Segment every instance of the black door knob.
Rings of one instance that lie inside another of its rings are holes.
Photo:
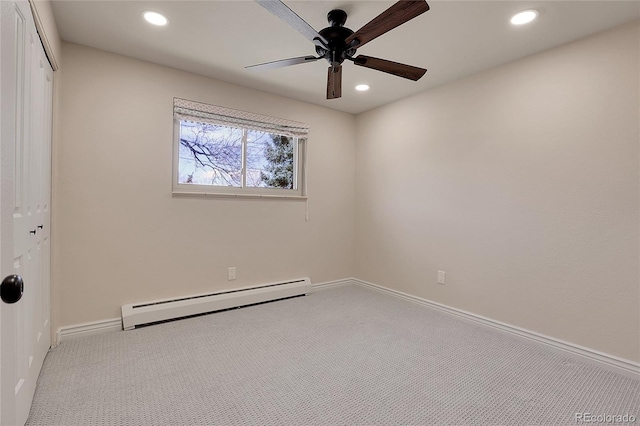
[[[24,288],[24,284],[22,276],[13,274],[15,275],[10,275],[4,278],[0,286],[0,297],[4,303],[12,304],[18,302],[21,298],[23,294]]]

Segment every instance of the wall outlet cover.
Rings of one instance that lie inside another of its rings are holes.
[[[228,270],[228,281],[235,280],[236,278],[236,267],[229,267]]]

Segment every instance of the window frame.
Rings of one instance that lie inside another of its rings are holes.
[[[181,118],[174,118],[173,141],[172,147],[173,153],[172,194],[176,195],[233,198],[260,198],[283,199],[307,199],[306,188],[306,138],[295,136],[288,136],[294,140],[294,189],[251,187],[246,187],[247,171],[246,165],[247,143],[247,132],[253,129],[245,127],[235,127],[242,130],[242,146],[241,187],[192,184],[178,183],[179,163]]]

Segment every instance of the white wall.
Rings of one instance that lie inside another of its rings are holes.
[[[54,258],[54,328],[120,316],[119,307],[125,303],[199,293],[310,275],[313,283],[353,276],[354,208],[355,118],[351,115],[225,83],[219,81],[73,44],[63,43],[64,73],[60,97],[62,111],[60,141],[55,151],[54,192],[56,212]],[[311,127],[308,143],[309,222],[305,222],[305,203],[300,201],[178,198],[171,195],[172,136],[173,132],[172,104],[174,96],[308,123]],[[228,282],[225,275],[229,266],[237,267],[237,280]]]
[[[547,51],[360,115],[357,120],[356,276],[365,280],[631,360],[640,361],[639,219],[639,27],[638,22]],[[447,271],[447,285],[436,285],[437,270]]]

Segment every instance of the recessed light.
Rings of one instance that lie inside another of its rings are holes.
[[[168,19],[163,15],[157,12],[149,11],[145,11],[143,14],[144,19],[148,22],[154,25],[159,26],[163,26],[167,24],[168,23]]]
[[[512,17],[510,22],[514,25],[521,25],[529,23],[536,19],[539,15],[539,11],[532,9],[528,9],[530,10],[525,10],[520,12],[516,14]]]
[[[360,84],[354,87],[358,91],[366,91],[370,89],[370,86],[366,84]]]

